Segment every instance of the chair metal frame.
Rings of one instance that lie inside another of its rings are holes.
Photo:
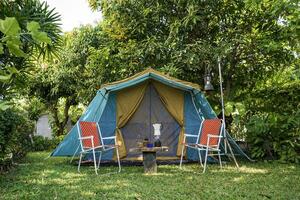
[[[77,127],[80,143],[81,150],[79,154],[80,154],[80,156],[78,164],[78,172],[80,172],[80,168],[82,160],[83,155],[92,152],[93,156],[95,171],[95,172],[98,176],[98,168],[99,170],[102,154],[102,153],[113,149],[116,149],[116,153],[118,164],[119,169],[118,172],[121,172],[121,167],[118,148],[116,137],[117,136],[106,137],[102,137],[101,129],[100,128],[98,123],[96,122],[90,122],[91,123],[95,123],[97,127],[97,130],[100,144],[99,146],[95,146],[94,141],[94,135],[82,137],[81,131],[80,122],[77,122]],[[92,146],[88,148],[84,147],[83,141],[85,140],[90,140],[92,145]],[[113,139],[115,144],[111,145],[105,145],[104,140],[111,140]],[[99,158],[98,165],[96,162],[96,152],[99,152]],[[83,122],[87,122],[89,121],[81,121]]]
[[[182,164],[184,153],[184,149],[191,148],[198,150],[198,153],[200,164],[203,168],[203,173],[205,173],[207,165],[207,160],[208,156],[218,155],[218,157],[220,168],[222,168],[221,153],[220,144],[221,140],[223,137],[222,133],[225,131],[223,122],[220,118],[221,125],[220,130],[218,135],[214,135],[210,134],[207,135],[207,141],[206,145],[200,144],[202,134],[201,134],[203,129],[203,125],[206,119],[204,119],[201,123],[199,129],[198,135],[184,134],[184,139],[183,139],[181,156],[180,163],[180,168],[182,168]],[[189,138],[187,137],[193,138],[197,138],[195,143],[186,143],[186,138]],[[213,138],[218,138],[218,140],[217,145],[210,145],[210,140]],[[205,155],[204,166],[202,160],[201,151],[205,151]],[[208,152],[218,152],[216,153],[210,153]]]

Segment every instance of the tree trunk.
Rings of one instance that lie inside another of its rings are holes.
[[[71,101],[73,101],[69,98],[67,98],[66,101],[64,109],[64,114],[63,116],[64,118],[62,122],[62,126],[64,127],[66,126],[69,119],[69,110],[71,106]]]
[[[71,106],[71,99],[69,98],[67,98],[64,107],[63,117],[60,121],[58,114],[59,110],[58,109],[57,101],[50,110],[53,116],[55,127],[54,129],[55,133],[53,133],[57,136],[63,135],[64,134],[64,130],[66,126],[69,119],[69,110]]]
[[[53,129],[55,135],[57,136],[61,135],[60,120],[59,122],[58,112],[57,103],[55,103],[51,109],[50,111],[52,114],[54,122],[54,126]]]

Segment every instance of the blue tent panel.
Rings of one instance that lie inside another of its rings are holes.
[[[116,95],[115,93],[111,93],[106,104],[106,106],[103,112],[99,122],[102,136],[105,137],[115,136],[116,120]],[[106,152],[105,152],[102,157],[105,160],[111,160],[113,156],[113,150],[111,150]],[[115,142],[112,140],[104,140],[105,144],[112,144]]]
[[[185,122],[184,120],[185,126],[185,133],[187,134],[194,135],[198,135],[200,124],[202,120],[198,114],[194,105],[193,100],[192,102],[192,97],[190,92],[185,92],[184,97],[184,116]],[[191,160],[199,160],[198,153],[196,150],[189,148],[187,150],[187,158]],[[190,143],[195,143],[197,138],[193,138],[189,137],[191,138],[187,138],[187,142]]]

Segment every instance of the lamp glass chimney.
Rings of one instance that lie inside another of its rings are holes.
[[[211,82],[211,75],[210,74],[206,74],[206,76],[204,78],[204,85],[205,83],[204,88],[205,91],[210,91],[214,90],[214,88]]]

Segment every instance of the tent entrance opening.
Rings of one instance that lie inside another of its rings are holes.
[[[156,90],[154,86],[150,83],[147,87],[143,98],[139,106],[136,111],[126,125],[121,129],[127,152],[128,152],[126,159],[136,159],[141,158],[141,153],[135,152],[130,152],[129,149],[137,147],[137,142],[141,142],[145,139],[147,139],[152,143],[154,142],[154,138],[153,134],[154,132],[153,123],[162,123],[160,140],[163,146],[168,146],[170,151],[164,152],[157,152],[157,156],[172,159],[177,159],[176,154],[178,143],[178,139],[180,131],[180,126],[167,110],[161,100],[159,95]]]

